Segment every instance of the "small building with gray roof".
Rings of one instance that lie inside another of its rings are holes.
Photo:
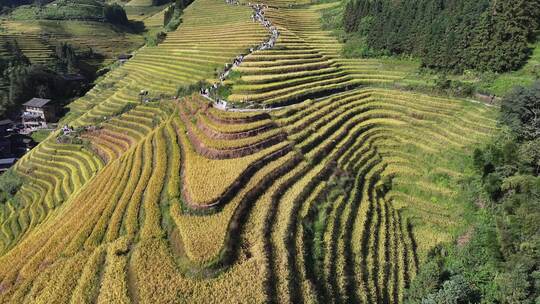
[[[33,98],[27,102],[23,104],[24,110],[22,116],[22,123],[25,129],[29,129],[30,130],[46,128],[48,123],[49,123],[56,119],[55,107],[51,103],[51,99]]]

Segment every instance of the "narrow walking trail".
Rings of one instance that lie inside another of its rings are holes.
[[[211,88],[202,88],[200,94],[204,97],[212,102],[215,108],[227,111],[231,110],[240,111],[251,111],[262,110],[260,109],[235,109],[229,106],[229,104],[226,100],[217,98],[215,99],[210,96],[215,96],[219,88],[224,85],[224,82],[231,73],[232,69],[240,65],[246,56],[258,50],[272,49],[275,45],[280,33],[279,31],[265,15],[265,10],[269,7],[266,5],[257,3],[241,4],[236,0],[224,0],[228,5],[247,6],[251,7],[253,11],[251,18],[253,22],[258,22],[268,30],[270,34],[267,39],[256,46],[251,48],[244,54],[240,54],[230,63],[225,64],[224,70],[220,74],[218,78],[220,80],[212,84]],[[249,100],[245,100],[244,103],[249,104]]]

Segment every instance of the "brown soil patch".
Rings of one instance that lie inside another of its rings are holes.
[[[465,233],[458,237],[457,242],[458,247],[462,248],[463,247],[469,243],[473,235],[474,231],[475,230],[471,227],[469,227],[469,228]]]

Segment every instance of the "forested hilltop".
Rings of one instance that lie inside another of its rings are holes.
[[[365,39],[366,47],[373,52],[383,54],[408,54],[421,58],[423,65],[430,68],[460,72],[469,69],[487,71],[504,72],[516,69],[524,65],[531,54],[530,44],[536,41],[540,24],[540,2],[525,0],[510,1],[474,0],[452,0],[448,1],[432,0],[409,1],[369,0],[354,0],[347,3],[343,17],[343,27],[347,33],[356,33]]]
[[[34,0],[0,0],[0,10],[2,10],[5,8],[13,7],[21,5],[30,4],[34,2]]]

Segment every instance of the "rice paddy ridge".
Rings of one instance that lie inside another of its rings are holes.
[[[254,108],[279,107],[280,104],[289,103],[293,100],[299,99],[310,94],[321,94],[321,91],[328,93],[332,91],[350,88],[359,84],[354,81],[347,81],[348,76],[341,72],[337,69],[333,68],[332,73],[304,79],[296,79],[288,84],[297,85],[294,89],[301,90],[306,86],[297,84],[303,84],[313,80],[325,80],[319,83],[322,89],[317,92],[305,92],[299,95],[290,92],[290,88],[284,87],[283,82],[277,88],[279,93],[285,95],[268,100],[269,94],[250,95],[242,94],[234,94],[230,96],[230,100],[234,102],[242,102],[242,108]],[[252,18],[253,21],[258,21],[269,30],[271,34],[269,38],[261,43],[258,47],[249,49],[249,53],[238,55],[231,64],[227,64],[224,71],[220,75],[219,82],[213,84],[211,88],[201,89],[201,94],[214,102],[214,106],[226,110],[230,109],[228,101],[223,99],[214,100],[210,97],[219,87],[224,85],[224,82],[229,75],[232,69],[236,69],[240,71],[245,71],[240,65],[244,62],[244,58],[248,59],[250,54],[258,51],[271,50],[277,42],[280,36],[280,32],[277,27],[273,25],[270,19],[266,18],[265,12],[270,7],[267,5],[248,3],[254,11]],[[327,79],[337,77],[345,82],[338,85]],[[226,1],[226,3],[233,5],[240,5],[239,1]],[[276,86],[267,86],[263,89],[270,90],[275,90]],[[329,61],[325,67],[330,67],[333,63]],[[287,64],[284,59],[280,64]],[[323,55],[321,54],[319,59],[323,59]],[[322,68],[319,62],[318,68]],[[276,70],[268,72],[280,72]],[[274,91],[271,95],[277,95]],[[282,68],[280,69],[286,71],[287,69]],[[262,87],[260,84],[255,87]],[[317,58],[314,62],[317,64]],[[248,61],[244,66],[250,63]],[[312,87],[319,87],[315,85]],[[239,111],[245,111],[245,109]]]
[[[54,50],[48,45],[45,39],[42,35],[36,34],[29,34],[23,35],[7,33],[0,33],[0,45],[9,42],[16,42],[18,46],[21,50],[24,55],[34,64],[41,64],[46,63],[52,58],[54,54]]]
[[[104,86],[110,84],[116,87],[120,85],[121,87],[118,93],[106,96],[103,101],[96,105],[86,102],[90,98],[83,98],[77,101],[81,106],[75,105],[71,108],[81,112],[91,109],[80,118],[73,122],[74,125],[87,125],[111,116],[110,114],[120,110],[129,103],[135,104],[139,101],[138,88],[154,89],[163,94],[172,94],[172,90],[164,88],[162,80],[159,88],[155,88],[147,81],[135,75],[142,72],[146,75],[153,70],[158,73],[162,73],[160,68],[165,60],[169,62],[177,60],[186,54],[192,59],[183,61],[186,71],[179,83],[197,81],[192,77],[195,73],[200,74],[202,69],[207,71],[202,74],[209,78],[212,66],[222,66],[222,55],[217,56],[212,53],[201,52],[201,47],[209,46],[214,50],[213,39],[220,37],[220,31],[227,36],[234,38],[229,31],[230,25],[222,26],[217,33],[213,26],[207,26],[208,32],[204,31],[201,22],[205,25],[212,21],[199,18],[189,18],[190,13],[196,11],[198,16],[203,16],[208,13],[206,8],[207,2],[200,5],[189,6],[185,13],[189,21],[185,22],[179,30],[179,35],[170,32],[165,42],[156,48],[147,48],[138,52],[133,60],[117,71],[112,73],[118,76],[113,75],[103,82]],[[244,36],[248,37],[243,26],[239,26],[239,44]],[[96,88],[96,92],[109,94],[113,90]],[[152,70],[141,69],[141,64],[148,66],[153,65]],[[201,55],[191,54],[191,48],[198,51]],[[191,27],[196,30],[198,34],[191,33]],[[178,85],[179,84],[169,80],[170,84]],[[218,64],[208,64],[214,61]],[[89,95],[96,95],[92,91]],[[143,86],[138,83],[147,83]],[[235,18],[235,13],[230,15]],[[161,79],[154,76],[153,79]],[[132,66],[136,66],[134,71]],[[96,96],[91,99],[96,100]],[[221,7],[214,8],[219,10]]]
[[[25,233],[38,225],[47,217],[48,213],[60,206],[74,193],[78,192],[83,186],[88,181],[103,167],[103,162],[93,153],[82,145],[58,144],[53,140],[49,140],[40,145],[40,149],[34,149],[24,158],[17,162],[14,169],[22,176],[25,182],[25,187],[17,193],[14,199],[16,203],[11,210],[2,210],[2,219],[0,223],[4,230],[4,234],[0,238],[2,243],[1,250],[5,251],[17,243]]]
[[[78,58],[82,61],[96,67],[96,70],[113,62],[120,53],[126,53],[138,47],[144,42],[140,35],[120,31],[112,25],[106,23],[91,21],[65,20],[60,23],[53,20],[2,20],[0,23],[4,30],[0,35],[0,44],[4,41],[17,41],[19,46],[25,55],[30,59],[32,63],[45,64],[50,63],[54,56],[55,47],[61,43],[67,43],[73,46],[78,50],[85,51],[92,49],[94,53],[100,54],[103,58],[92,56]],[[1,46],[0,48],[0,54],[2,53]]]

